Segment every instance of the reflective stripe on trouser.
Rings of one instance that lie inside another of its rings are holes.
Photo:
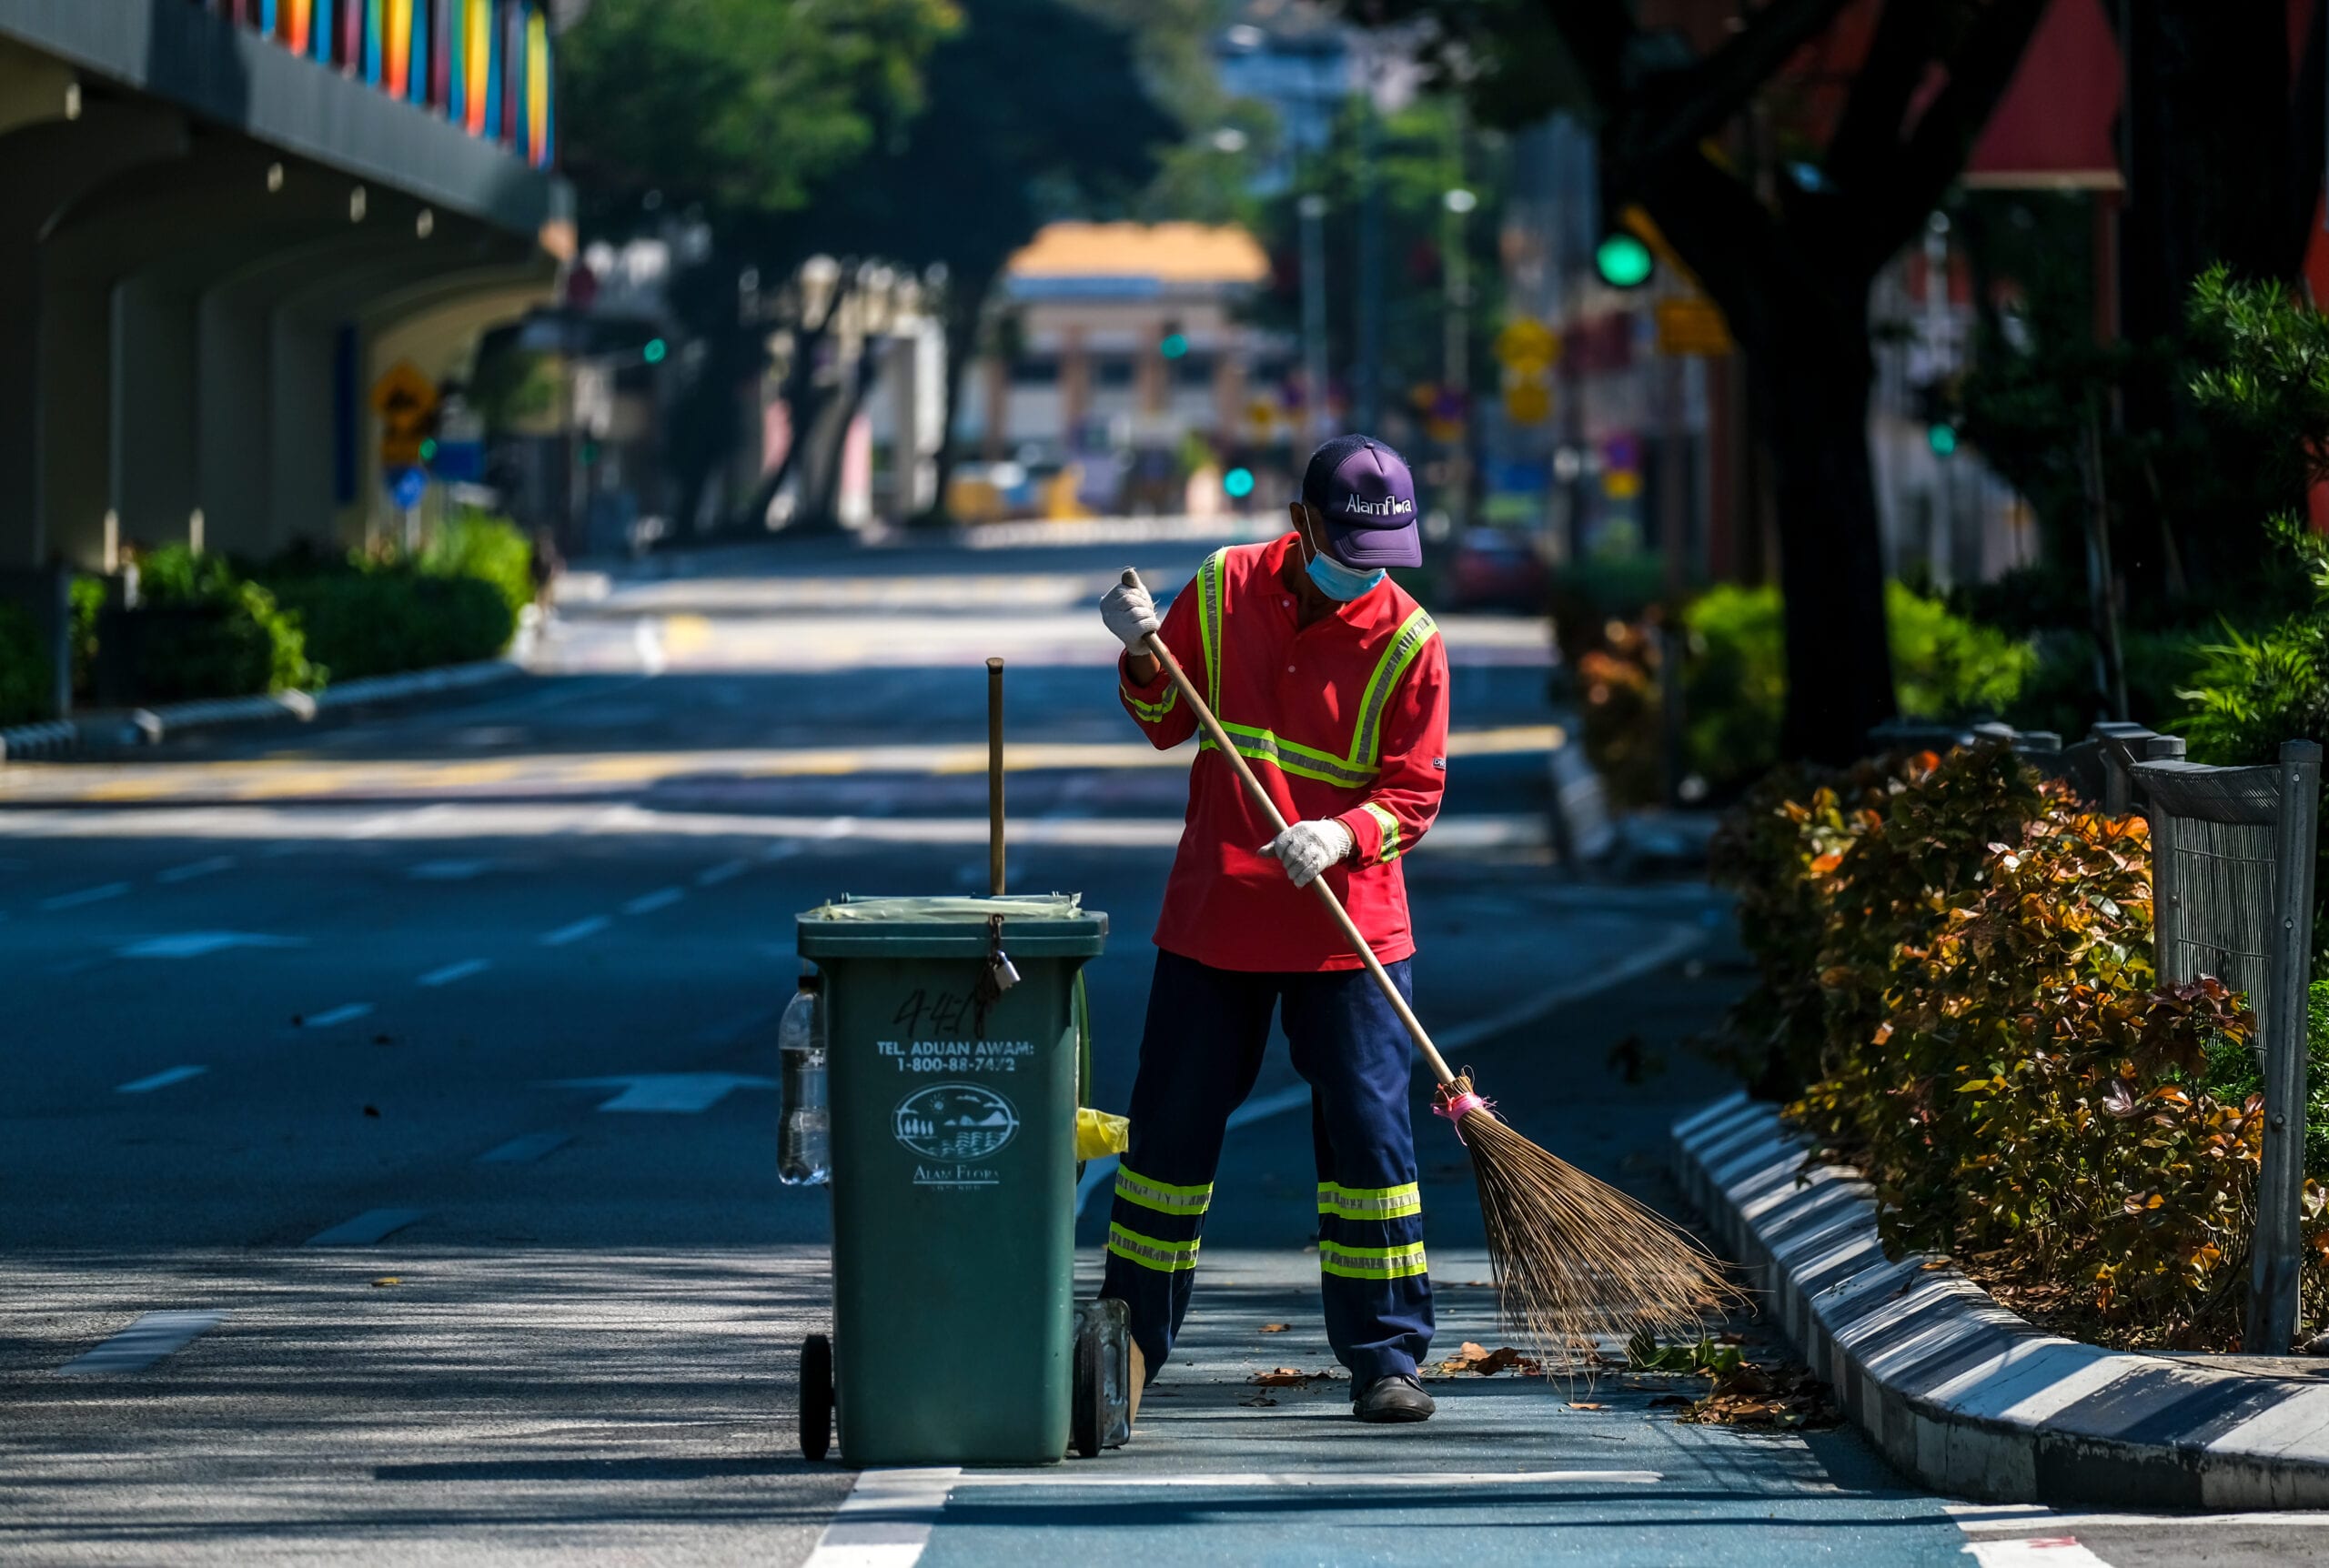
[[[1131,1105],[1131,1137],[1114,1193],[1103,1294],[1127,1302],[1134,1334],[1151,1370],[1163,1369],[1190,1304],[1199,1239],[1205,1223],[1228,1116],[1250,1091],[1260,1070],[1274,1012],[1283,1020],[1295,1067],[1313,1087],[1313,1135],[1317,1169],[1322,1298],[1329,1342],[1357,1383],[1414,1370],[1431,1341],[1432,1313],[1409,1115],[1412,1045],[1396,1015],[1362,970],[1296,974],[1246,973],[1212,969],[1175,954],[1159,952]],[[1272,1121],[1245,1135],[1284,1139],[1293,1128]],[[1409,965],[1386,966],[1404,991]]]

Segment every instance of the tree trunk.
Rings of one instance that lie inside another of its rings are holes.
[[[974,366],[979,325],[994,275],[990,273],[976,278],[948,278],[943,312],[945,377],[943,425],[933,462],[935,484],[932,513],[939,517],[948,516],[948,488],[958,457],[955,437],[963,380]]]
[[[821,532],[838,532],[843,526],[838,511],[838,498],[848,436],[879,368],[869,341],[856,366],[845,373],[842,385],[829,394],[819,407],[814,426],[799,433],[794,445],[804,449],[800,506],[795,514],[795,527]]]

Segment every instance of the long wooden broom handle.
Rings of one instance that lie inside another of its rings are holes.
[[[1309,884],[1323,902],[1350,946],[1402,1021],[1439,1083],[1453,1084],[1456,1076],[1431,1040],[1425,1028],[1322,873]],[[1277,832],[1284,833],[1289,824],[1169,649],[1154,632],[1144,638],[1143,648],[1160,663],[1216,748],[1234,770],[1248,794]],[[1127,568],[1122,579],[1125,587],[1142,587],[1136,570]]]

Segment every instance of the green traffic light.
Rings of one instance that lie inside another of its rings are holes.
[[[1255,477],[1248,468],[1240,467],[1230,469],[1224,477],[1223,482],[1225,490],[1231,498],[1242,499],[1252,493],[1255,487]]]
[[[419,455],[424,463],[433,461],[439,451],[439,443],[433,438],[425,438],[419,446]]]
[[[1175,332],[1165,336],[1159,343],[1159,351],[1164,358],[1176,359],[1186,355],[1189,348],[1188,340],[1183,333]]]
[[[1634,288],[1648,281],[1655,269],[1655,258],[1647,244],[1629,232],[1618,231],[1610,234],[1601,241],[1595,253],[1595,266],[1603,281],[1613,287]]]
[[[1960,437],[1954,427],[1946,423],[1934,423],[1928,427],[1929,447],[1935,456],[1947,458],[1957,450]]]
[[[642,351],[645,361],[650,365],[660,363],[668,355],[668,346],[663,338],[656,337],[648,341]]]

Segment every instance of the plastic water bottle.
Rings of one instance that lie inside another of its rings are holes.
[[[812,974],[802,978],[799,990],[783,1013],[779,1030],[782,1115],[778,1180],[787,1185],[823,1183],[830,1173],[830,1123],[827,1096],[825,1030],[820,976]]]

